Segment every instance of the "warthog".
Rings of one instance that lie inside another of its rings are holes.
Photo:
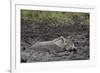
[[[32,45],[31,48],[32,49],[36,51],[44,51],[49,52],[54,54],[58,52],[61,52],[67,50],[68,50],[72,49],[70,50],[75,49],[75,45],[74,44],[70,39],[66,39],[62,36],[59,37],[51,41],[47,41],[39,42],[39,41]]]

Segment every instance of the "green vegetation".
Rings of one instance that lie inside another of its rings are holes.
[[[87,25],[89,25],[89,13],[85,13],[73,12],[56,12],[44,11],[40,11],[26,10],[21,10],[21,19],[25,20],[25,21],[29,20],[37,22],[44,22],[56,24],[56,23],[61,25],[62,24],[75,24],[76,25],[80,24],[84,25],[82,24]]]

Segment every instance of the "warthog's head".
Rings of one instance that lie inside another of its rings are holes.
[[[53,40],[56,45],[62,48],[65,48],[67,50],[75,50],[76,48],[73,42],[69,39],[67,39],[62,36],[60,36],[60,37],[54,40]]]

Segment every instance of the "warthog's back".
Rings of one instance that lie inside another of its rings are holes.
[[[54,53],[55,52],[63,51],[64,49],[60,47],[55,44],[53,43],[55,42],[50,41],[46,41],[44,42],[38,42],[34,44],[31,48],[36,51],[46,51]]]

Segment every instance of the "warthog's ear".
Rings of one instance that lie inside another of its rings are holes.
[[[63,38],[59,37],[56,41],[53,42],[58,46],[62,48],[64,47],[64,42],[65,42]]]
[[[64,38],[65,37],[61,36],[53,40],[53,42],[56,42],[60,40],[64,41],[63,37]]]
[[[61,36],[59,37],[63,40],[64,44],[66,40],[63,36]]]

